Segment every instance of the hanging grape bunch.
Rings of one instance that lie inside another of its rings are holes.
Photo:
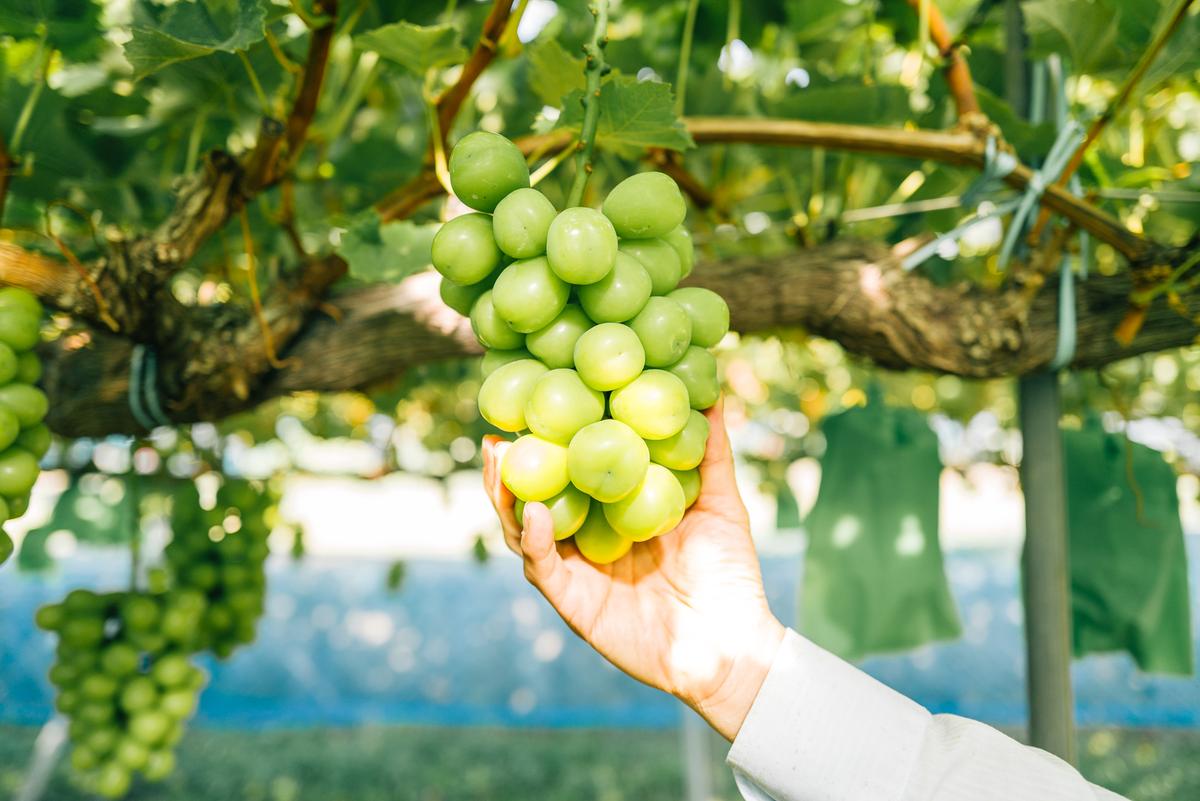
[[[673,179],[657,171],[632,175],[612,189],[600,211],[579,206],[559,212],[543,194],[529,186],[529,173],[519,148],[501,135],[477,131],[463,138],[452,151],[448,168],[455,195],[476,211],[448,221],[432,243],[432,262],[443,277],[440,294],[448,306],[469,317],[477,339],[486,349],[479,400],[481,416],[501,430],[519,434],[501,464],[501,480],[516,497],[518,519],[526,502],[543,502],[549,507],[557,540],[573,537],[581,553],[594,563],[612,563],[636,543],[672,531],[700,491],[699,467],[710,427],[701,412],[717,402],[719,390],[715,357],[708,351],[729,329],[729,308],[716,292],[696,287],[676,288],[692,270],[694,254],[690,235],[682,225],[687,208]]]
[[[195,485],[190,482],[175,497],[171,517],[172,539],[164,551],[170,569],[172,592],[177,601],[200,610],[196,624],[188,631],[192,648],[212,650],[219,658],[226,658],[240,645],[251,643],[256,635],[257,622],[262,613],[266,583],[264,565],[268,552],[267,538],[271,529],[266,519],[274,507],[274,497],[264,491],[258,491],[246,481],[226,480],[217,493],[213,509],[203,509]]]
[[[171,607],[167,597],[132,591],[101,594],[82,589],[71,591],[61,603],[41,607],[35,618],[40,628],[58,633],[59,641],[49,677],[57,691],[56,708],[69,719],[70,762],[77,780],[86,789],[114,799],[128,792],[134,772],[140,772],[149,780],[163,779],[175,769],[174,747],[184,733],[183,723],[195,711],[198,694],[204,683],[203,671],[191,664],[177,637],[170,637],[164,624]]]
[[[43,422],[48,409],[47,397],[33,385],[40,379],[42,367],[34,349],[40,338],[40,326],[43,310],[37,298],[25,290],[13,287],[2,287],[0,291],[0,522],[25,514],[32,487],[39,473],[39,461],[50,445],[50,431]],[[0,565],[12,554],[13,544],[6,532],[0,529]]]

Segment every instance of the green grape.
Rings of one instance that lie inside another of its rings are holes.
[[[40,315],[33,315],[17,309],[0,314],[0,342],[16,351],[29,351],[40,341]]]
[[[9,384],[0,388],[0,405],[6,408],[16,416],[22,429],[34,426],[41,422],[48,410],[48,400],[42,391],[34,387],[23,384]]]
[[[644,307],[652,292],[652,282],[649,274],[638,259],[618,250],[613,269],[600,281],[578,288],[577,292],[580,304],[588,316],[597,323],[612,322],[624,322],[634,317]]]
[[[37,297],[27,290],[17,287],[0,287],[0,314],[5,314],[11,312],[20,312],[31,316],[40,318],[43,313],[43,308]]]
[[[128,722],[130,735],[140,742],[151,747],[158,745],[162,742],[170,730],[172,721],[164,712],[151,710],[137,712],[130,717]]]
[[[568,445],[575,433],[585,426],[603,419],[605,409],[605,399],[602,393],[587,386],[574,370],[560,368],[545,373],[538,378],[526,403],[524,411],[524,420],[532,433],[546,440],[564,445]]]
[[[527,335],[525,343],[527,350],[551,368],[573,367],[574,362],[574,347],[579,338],[592,326],[592,322],[577,305],[569,304],[548,325]]]
[[[137,649],[127,643],[118,641],[111,644],[101,653],[100,661],[101,667],[108,675],[118,679],[131,675],[137,671],[140,663],[140,656]]]
[[[132,738],[122,738],[116,746],[116,761],[131,771],[137,771],[144,768],[149,758],[150,750],[143,744]]]
[[[196,693],[189,689],[177,689],[164,694],[160,704],[161,709],[169,716],[177,720],[184,720],[192,715],[196,707]]]
[[[491,287],[487,280],[468,286],[461,286],[443,276],[439,285],[439,295],[445,305],[464,316],[469,316],[471,308],[477,299]]]
[[[156,750],[151,752],[142,773],[148,781],[160,781],[166,778],[175,770],[175,756],[170,750]]]
[[[19,372],[19,359],[15,351],[6,344],[0,343],[0,384],[6,384],[14,379]]]
[[[115,727],[103,727],[91,730],[84,739],[83,745],[98,756],[103,756],[113,752],[117,747],[120,740],[120,733]]]
[[[651,463],[642,482],[630,493],[619,501],[603,506],[604,515],[613,529],[620,534],[636,542],[646,541],[673,530],[682,519],[686,507],[684,489],[668,468]]]
[[[561,541],[573,535],[584,522],[591,504],[590,497],[572,485],[568,485],[563,491],[543,502],[550,512],[555,539]],[[525,501],[517,499],[514,505],[514,513],[519,525],[523,525]]]
[[[41,362],[35,351],[28,351],[19,354],[17,358],[18,362],[18,368],[15,378],[18,382],[25,384],[36,384],[41,377],[43,370]]]
[[[105,620],[98,618],[74,618],[65,620],[61,629],[60,637],[61,641],[73,647],[84,649],[92,648],[100,644],[104,639]]]
[[[444,223],[432,240],[431,259],[434,266],[444,277],[461,286],[469,286],[483,281],[501,265],[502,255],[492,236],[491,218],[485,214],[477,212],[459,216]]]
[[[490,290],[482,294],[471,309],[470,317],[472,328],[479,342],[487,348],[505,350],[520,349],[524,343],[524,336],[511,328],[497,313],[493,303],[493,292]]]
[[[690,343],[692,326],[691,319],[679,304],[668,298],[655,296],[649,299],[645,306],[627,325],[637,334],[645,352],[645,364],[649,367],[664,367],[673,364],[683,357]]]
[[[125,627],[130,631],[151,633],[157,627],[160,615],[159,605],[153,598],[135,594],[126,598],[120,606],[120,617]]]
[[[485,379],[498,368],[506,364],[523,359],[533,359],[532,355],[528,350],[522,348],[511,350],[487,350],[481,358],[480,367],[481,377]]]
[[[555,319],[567,304],[570,288],[551,270],[546,258],[537,257],[512,263],[501,273],[492,290],[492,300],[497,314],[514,331],[527,334],[543,328]]]
[[[505,196],[516,190],[530,186],[529,172],[520,150],[508,139],[495,133],[476,131],[461,138],[452,150],[449,160],[450,181],[455,194],[467,206],[482,212],[492,212]]]
[[[483,381],[478,396],[478,404],[481,414],[485,420],[503,431],[516,432],[526,428],[526,406],[538,381],[547,371],[546,365],[532,359],[523,359],[508,363],[498,368]]]
[[[623,536],[614,530],[608,522],[599,504],[593,504],[584,523],[574,535],[575,544],[581,554],[590,561],[596,564],[603,565],[614,562],[629,552],[633,544],[632,540]]]
[[[48,604],[39,608],[35,613],[35,624],[40,628],[46,631],[56,631],[61,628],[65,620],[65,612],[64,607],[60,604]]]
[[[705,348],[715,346],[729,330],[729,309],[725,302],[717,293],[702,287],[687,287],[673,290],[668,296],[680,304],[692,319],[693,327],[692,344]]]
[[[679,257],[673,248],[661,239],[640,239],[636,240],[621,240],[620,250],[636,259],[645,269],[651,279],[653,295],[665,295],[674,290],[682,276],[682,269]]]
[[[126,682],[124,687],[120,694],[119,702],[122,709],[131,714],[151,709],[158,703],[159,695],[158,688],[152,679],[143,675],[137,675]]]
[[[15,444],[23,450],[27,451],[37,459],[41,458],[50,448],[52,437],[49,427],[42,423],[25,429],[15,438]]]
[[[495,241],[503,252],[516,259],[528,259],[546,253],[548,232],[557,212],[550,200],[538,190],[531,188],[521,188],[510,193],[497,205],[493,214],[492,225]]]
[[[677,433],[664,439],[647,441],[651,460],[670,469],[684,471],[697,467],[702,461],[705,451],[710,428],[707,417],[694,410],[689,413],[686,425]]]
[[[0,450],[6,449],[15,442],[16,442],[21,431],[20,423],[14,413],[6,407],[0,405]]]
[[[72,769],[79,773],[84,773],[93,769],[99,764],[99,758],[94,752],[87,748],[77,744],[72,750],[70,761]]]
[[[693,240],[691,234],[686,227],[680,225],[660,237],[674,249],[680,260],[681,268],[681,278],[685,278],[690,275],[693,269],[695,257]]]
[[[611,221],[618,234],[624,238],[643,238],[660,237],[681,224],[686,216],[686,206],[683,196],[674,180],[660,172],[645,172],[628,177],[611,190],[603,204],[603,212]]]
[[[547,500],[565,489],[568,483],[568,448],[533,435],[519,437],[506,451],[501,467],[501,480],[515,496],[528,502]]]
[[[716,403],[720,394],[720,386],[717,374],[717,365],[715,357],[707,350],[692,345],[680,360],[669,366],[667,370],[682,380],[688,392],[689,403],[693,409],[702,410],[709,408]]]
[[[101,701],[113,698],[116,694],[119,686],[114,678],[102,673],[96,673],[83,678],[79,685],[80,694],[83,699],[93,701]]]
[[[174,688],[184,686],[190,677],[191,666],[188,661],[186,656],[180,653],[170,653],[159,657],[152,665],[150,671],[150,677],[162,687],[167,688]]]
[[[572,439],[568,449],[567,467],[570,480],[573,485],[602,503],[610,503],[619,500],[636,488],[643,478],[649,463],[649,454],[646,444],[628,425],[612,419],[606,419],[584,427]]]
[[[107,762],[100,767],[94,779],[94,788],[97,793],[109,798],[119,798],[127,794],[131,786],[132,778],[129,770],[117,762]]]
[[[83,697],[81,692],[79,703],[74,712],[75,717],[79,720],[81,724],[90,726],[105,725],[111,722],[115,716],[115,710],[110,700],[89,701]]]
[[[648,370],[623,387],[614,391],[610,398],[610,410],[613,418],[627,424],[641,437],[648,440],[664,439],[678,433],[687,423],[690,412],[686,387],[678,377],[664,370]]]
[[[57,687],[62,688],[74,682],[78,677],[77,671],[69,665],[59,662],[51,666],[47,674],[50,682]]]
[[[550,226],[546,246],[546,253],[551,269],[564,281],[574,284],[590,284],[600,280],[608,274],[614,266],[618,244],[617,234],[608,219],[598,211],[584,207],[573,207],[565,210],[557,215]]]
[[[645,353],[637,334],[627,326],[615,323],[604,323],[595,326],[580,336],[575,345],[574,365],[584,383],[597,391],[610,391],[627,384],[640,374],[645,365]]]
[[[698,468],[684,471],[672,470],[672,472],[680,483],[685,495],[685,506],[689,508],[694,504],[700,493],[701,487],[701,481]]]
[[[15,546],[10,536],[0,528],[0,565],[4,564],[14,551]]]

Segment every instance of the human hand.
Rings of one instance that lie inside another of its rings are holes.
[[[785,629],[771,613],[764,594],[758,559],[750,536],[748,515],[734,482],[734,466],[723,418],[723,401],[707,411],[711,433],[701,469],[701,493],[675,530],[644,543],[635,543],[629,553],[609,565],[596,565],[585,559],[571,541],[555,542],[548,509],[542,503],[527,503],[522,522],[514,518],[514,497],[500,480],[500,464],[508,444],[498,437],[484,438],[484,484],[501,520],[507,545],[524,559],[526,577],[545,596],[568,625],[610,662],[636,679],[677,696],[704,717],[712,727],[733,741],[772,663]]]

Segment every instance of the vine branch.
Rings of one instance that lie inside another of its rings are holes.
[[[928,17],[929,35],[943,61],[943,69],[948,87],[954,99],[960,121],[971,115],[981,114],[981,110],[974,90],[972,77],[966,59],[961,55],[959,43],[951,36],[944,17],[934,0],[908,0],[909,5],[918,10],[926,10]]]
[[[305,140],[309,126],[314,118],[326,71],[330,49],[335,32],[337,12],[337,0],[315,0],[314,11],[319,17],[327,17],[325,23],[312,31],[305,65],[300,75],[299,88],[286,124],[287,134],[286,138],[288,166],[295,164]]]
[[[595,25],[591,39],[584,45],[586,86],[582,100],[584,111],[576,160],[576,172],[567,199],[567,207],[578,206],[582,201],[587,181],[593,168],[592,161],[599,118],[599,99],[601,91],[601,80],[607,68],[603,53],[607,40],[608,0],[595,0],[590,9],[595,18]]]

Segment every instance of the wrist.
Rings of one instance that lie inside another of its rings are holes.
[[[735,739],[773,664],[787,629],[769,612],[762,619],[745,628],[732,638],[732,648],[723,660],[724,668],[720,677],[701,693],[675,693],[706,720],[710,726],[731,742]]]

